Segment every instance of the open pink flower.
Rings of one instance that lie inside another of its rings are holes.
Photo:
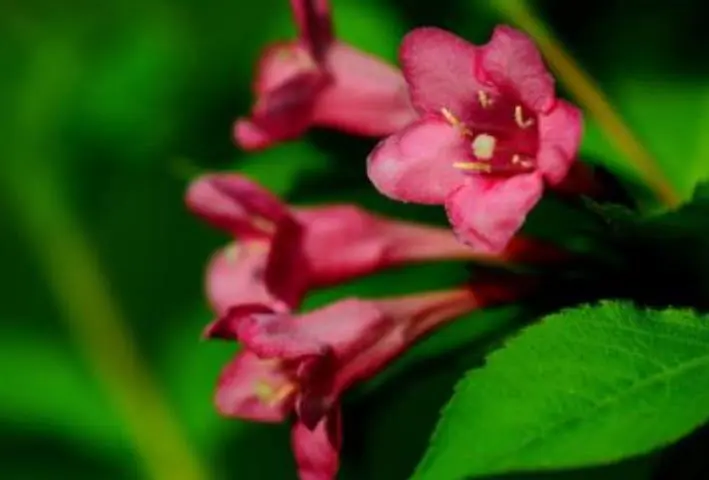
[[[186,198],[189,208],[213,225],[229,232],[240,241],[218,252],[211,261],[207,276],[207,291],[210,302],[217,313],[222,314],[231,306],[248,303],[263,303],[278,311],[287,311],[297,306],[308,289],[332,285],[388,267],[411,262],[441,259],[484,259],[458,241],[448,229],[389,219],[375,215],[353,205],[333,205],[305,208],[291,208],[263,188],[242,176],[234,174],[212,174],[198,178],[189,187]],[[509,248],[509,255],[519,259],[532,257],[544,260],[560,256],[557,250],[535,242],[520,239]]]
[[[312,125],[328,126],[352,133],[371,136],[387,135],[403,127],[416,118],[401,73],[387,63],[334,39],[328,0],[290,0],[300,35],[296,41],[271,46],[264,53],[259,63],[254,86],[256,101],[250,118],[241,118],[235,123],[234,134],[237,144],[246,149],[260,149],[277,142],[298,137]]]
[[[291,411],[295,412],[297,420],[293,429],[293,447],[298,461],[300,479],[327,480],[334,478],[338,465],[338,455],[341,437],[339,399],[343,392],[355,383],[373,376],[420,337],[438,326],[477,308],[512,299],[519,294],[515,289],[493,284],[481,284],[470,288],[369,301],[357,299],[346,299],[312,312],[298,315],[268,312],[263,306],[253,305],[237,307],[207,328],[206,335],[211,338],[237,339],[241,342],[244,349],[226,369],[220,378],[216,399],[218,409],[224,415],[266,422],[283,421]]]
[[[554,82],[532,41],[521,32],[505,26],[496,27],[489,44],[478,47],[448,32],[435,28],[419,28],[408,34],[402,42],[401,59],[403,70],[419,119],[381,142],[368,158],[368,175],[379,191],[392,198],[416,203],[444,205],[451,223],[460,239],[478,251],[494,253],[503,250],[542,195],[545,184],[555,186],[563,181],[573,162],[579,146],[582,128],[581,111],[568,103],[555,97]]]

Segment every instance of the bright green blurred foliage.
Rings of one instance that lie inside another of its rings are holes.
[[[0,15],[0,233],[1,286],[0,307],[0,478],[7,479],[100,478],[145,478],[132,436],[62,318],[55,295],[58,276],[47,277],[37,251],[55,249],[55,234],[67,211],[96,249],[101,267],[147,368],[179,421],[183,436],[212,479],[294,479],[287,426],[264,426],[220,419],[213,410],[212,396],[217,373],[234,352],[234,345],[200,342],[200,332],[210,317],[203,298],[202,271],[211,251],[228,240],[187,214],[181,196],[193,169],[235,169],[247,173],[289,199],[300,202],[351,200],[390,214],[432,222],[443,222],[441,211],[393,203],[378,196],[366,181],[363,161],[374,142],[317,130],[302,140],[249,156],[231,144],[231,121],[249,108],[252,67],[265,43],[294,35],[286,0],[146,2],[4,2]],[[601,85],[675,185],[686,197],[699,179],[709,177],[709,66],[704,49],[709,31],[702,25],[701,2],[537,2],[550,26]],[[471,323],[447,336],[475,341],[456,345],[455,354],[420,363],[451,347],[444,336],[435,336],[376,380],[346,398],[343,479],[406,479],[422,455],[441,408],[464,371],[477,364],[490,347],[491,333],[523,320],[524,314],[513,307],[470,318]],[[482,0],[395,1],[333,0],[338,31],[344,39],[395,62],[399,38],[414,26],[430,24],[448,28],[476,42],[485,42],[497,19]],[[311,306],[348,294],[375,296],[455,284],[466,276],[460,267],[442,265],[397,271],[313,296]],[[583,148],[588,161],[612,167],[632,184],[634,172],[590,120]],[[552,476],[556,478],[646,478],[655,458],[599,469]],[[174,458],[176,480],[180,477],[180,458]],[[474,322],[492,322],[490,329]]]

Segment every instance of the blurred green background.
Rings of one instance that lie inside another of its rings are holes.
[[[56,2],[3,0],[0,15],[0,245],[1,278],[0,305],[0,479],[106,478],[149,478],[144,455],[169,468],[162,478],[295,479],[286,426],[255,425],[219,418],[212,408],[212,393],[219,370],[234,352],[234,345],[200,342],[200,332],[211,317],[203,297],[202,272],[210,253],[228,239],[185,212],[181,195],[195,171],[234,169],[245,172],[294,202],[352,200],[397,216],[442,223],[441,211],[396,204],[376,195],[365,179],[363,161],[374,142],[317,130],[302,140],[253,155],[239,151],[231,141],[231,122],[249,109],[252,68],[264,44],[294,36],[287,0],[234,1]],[[572,54],[594,76],[675,185],[685,196],[709,173],[709,66],[705,46],[709,38],[700,1],[649,2],[639,1],[564,2],[548,1],[533,4]],[[471,344],[412,371],[403,360],[386,376],[347,397],[342,479],[406,479],[424,450],[438,413],[462,372],[479,363],[493,332],[524,318],[521,307],[495,310],[465,332]],[[339,37],[394,62],[401,35],[417,25],[438,25],[479,43],[487,40],[494,25],[505,21],[482,0],[397,1],[393,0],[332,0]],[[374,296],[454,284],[466,276],[459,265],[433,265],[394,271],[309,298],[311,307],[346,294]],[[523,478],[695,478],[683,452],[693,452],[698,439],[681,448],[607,468]],[[632,170],[590,120],[584,143],[585,159],[603,164],[632,182]],[[443,336],[422,345],[422,358],[450,347]],[[161,409],[155,410],[155,391],[176,425],[166,433]],[[141,362],[132,363],[134,348]]]

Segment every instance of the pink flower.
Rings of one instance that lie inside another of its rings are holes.
[[[188,207],[216,227],[228,231],[241,241],[218,252],[211,261],[207,276],[207,295],[215,311],[222,314],[235,304],[262,303],[277,311],[287,311],[296,307],[309,289],[332,285],[388,267],[411,262],[441,259],[481,259],[472,250],[458,242],[453,234],[446,229],[393,220],[375,215],[353,205],[333,205],[305,208],[291,208],[261,187],[242,176],[234,174],[216,174],[200,177],[191,184],[186,195]],[[508,250],[515,258],[536,257],[549,259],[559,255],[556,249],[521,239]]]
[[[312,312],[298,315],[270,312],[260,305],[238,306],[207,328],[206,335],[211,338],[237,339],[241,342],[244,349],[224,371],[219,381],[216,398],[217,408],[224,415],[265,422],[284,421],[292,410],[297,418],[291,435],[301,479],[326,480],[334,478],[338,468],[338,455],[341,439],[339,399],[343,392],[355,383],[373,376],[419,338],[436,327],[482,306],[509,300],[518,295],[515,289],[492,284],[482,284],[472,288],[369,301],[357,299],[346,299]]]
[[[254,87],[257,99],[250,118],[240,118],[235,124],[234,135],[237,142],[243,149],[260,149],[277,142],[297,138],[312,125],[332,127],[356,134],[371,136],[387,135],[403,127],[416,118],[401,73],[393,67],[376,58],[334,39],[328,0],[290,0],[299,32],[299,38],[295,41],[271,46],[264,53],[258,66]]]
[[[547,72],[539,53],[530,39],[519,31],[503,26],[496,28],[489,43],[481,47],[475,46],[452,34],[436,28],[415,29],[405,37],[400,51],[403,70],[419,119],[381,142],[369,156],[368,175],[380,192],[394,199],[425,204],[444,204],[450,221],[459,238],[480,252],[494,253],[503,250],[542,195],[545,185],[556,186],[564,180],[576,156],[582,131],[581,111],[568,103],[555,97],[553,77]]]

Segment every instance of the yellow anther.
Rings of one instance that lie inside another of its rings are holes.
[[[297,389],[295,384],[289,382],[279,386],[275,387],[271,384],[263,380],[260,380],[255,383],[253,388],[254,394],[262,403],[271,406],[275,405],[282,401]]]
[[[489,95],[485,92],[481,90],[480,89],[477,93],[478,98],[479,102],[483,108],[488,108],[493,105],[492,104],[492,100]]]
[[[292,383],[287,383],[282,386],[275,391],[272,396],[269,402],[268,402],[270,406],[280,403],[282,401],[291,394],[297,390],[296,384]]]
[[[516,124],[521,128],[527,128],[533,125],[535,121],[531,118],[529,119],[524,119],[523,114],[522,106],[518,105],[515,108],[514,115]]]
[[[269,403],[274,396],[276,391],[272,385],[262,380],[255,382],[253,387],[254,395],[263,403]]]
[[[450,110],[446,108],[441,108],[441,112],[445,119],[452,125],[456,127],[458,127],[462,124],[460,122]]]
[[[441,112],[446,121],[456,128],[459,129],[462,134],[467,135],[471,135],[472,133],[450,110],[444,107],[445,108],[441,108]]]
[[[487,134],[479,134],[473,141],[471,145],[473,153],[478,159],[483,160],[487,160],[491,159],[494,155],[496,144],[496,139],[494,136]]]
[[[461,170],[484,172],[488,173],[491,172],[491,165],[479,162],[455,162],[452,166]]]
[[[240,250],[241,250],[239,245],[235,243],[232,243],[225,249],[224,254],[225,259],[230,263],[235,263],[238,258]]]

